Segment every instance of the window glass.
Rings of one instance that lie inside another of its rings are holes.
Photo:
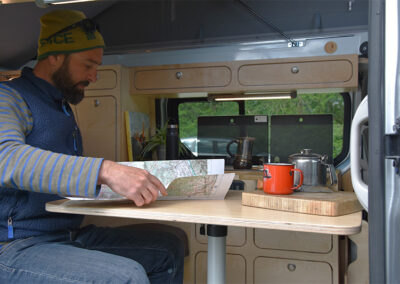
[[[342,152],[343,146],[344,112],[345,102],[343,96],[339,93],[313,93],[311,94],[298,94],[296,98],[287,100],[261,100],[233,102],[210,102],[202,100],[196,101],[180,101],[178,104],[179,131],[181,140],[193,153],[197,154],[197,118],[200,116],[218,116],[241,115],[299,115],[322,114],[331,114],[333,118],[333,157],[337,157]],[[240,104],[242,111],[239,111]]]
[[[236,102],[218,102],[198,101],[195,102],[188,102],[180,103],[178,107],[179,127],[179,133],[181,141],[195,154],[197,154],[197,118],[200,116],[212,116],[235,115],[239,115],[239,104]]]
[[[333,157],[336,157],[342,151],[343,143],[344,110],[344,100],[340,93],[318,94],[298,94],[296,99],[284,100],[286,99],[278,100],[267,100],[245,101],[245,115],[294,115],[298,114],[302,115],[309,114],[332,114],[333,118]]]

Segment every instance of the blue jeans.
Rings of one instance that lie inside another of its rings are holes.
[[[130,226],[129,231],[126,227],[116,228],[103,228],[90,225],[72,234],[67,232],[56,233],[23,239],[19,239],[5,245],[0,250],[0,283],[115,283],[179,283],[183,282],[183,267],[184,249],[182,241],[176,235],[162,231],[154,231],[154,228],[135,226]]]

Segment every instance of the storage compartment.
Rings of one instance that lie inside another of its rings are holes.
[[[226,253],[226,282],[231,284],[236,283],[241,284],[246,283],[246,261],[244,257],[240,255]],[[199,252],[195,258],[195,283],[207,283],[207,252]]]
[[[284,85],[290,89],[299,88],[332,87],[351,87],[357,86],[357,64],[354,64],[355,56],[348,56],[343,58],[337,57],[327,57],[306,58],[289,60],[271,60],[263,62],[259,62],[252,64],[250,62],[240,66],[238,72],[238,83],[243,86],[265,86],[269,89],[277,88],[279,89]]]
[[[111,160],[117,160],[117,149],[116,145],[117,137],[117,103],[116,98],[109,96],[100,96],[96,97],[85,97],[76,107],[75,115],[82,135],[84,156],[95,157],[102,157]]]
[[[324,262],[308,261],[289,259],[285,259],[265,257],[257,257],[254,262],[254,283],[264,283],[262,284],[271,283],[285,283],[283,284],[292,283],[297,283],[295,284],[304,283],[309,284],[314,283],[318,284],[327,283],[332,283],[332,268],[329,264]]]
[[[298,232],[294,231],[292,232],[276,230],[260,229],[254,229],[254,241],[256,246],[263,249],[272,249],[292,251],[302,251],[320,253],[328,253],[331,251],[333,244],[331,235],[310,233],[304,232]]]
[[[204,67],[182,68],[161,69],[141,70],[135,70],[134,75],[134,87],[139,90],[175,89],[186,88],[196,88],[219,87],[227,86],[231,82],[232,74],[231,70],[225,66],[214,66],[212,67]]]

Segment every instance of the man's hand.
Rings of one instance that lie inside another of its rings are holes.
[[[106,184],[115,192],[133,201],[138,207],[153,202],[157,199],[159,190],[163,195],[167,195],[167,191],[161,182],[147,171],[142,169],[122,165],[108,160],[104,160],[101,166],[98,180],[98,184]]]

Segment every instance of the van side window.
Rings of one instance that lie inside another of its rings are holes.
[[[218,116],[241,115],[304,115],[319,114],[317,115],[330,114],[333,118],[333,152],[334,164],[337,165],[348,155],[350,126],[351,120],[350,115],[350,97],[348,93],[307,93],[297,95],[295,99],[262,100],[234,101],[220,102],[209,102],[206,98],[190,99],[169,99],[168,106],[176,111],[168,112],[179,121],[179,130],[181,141],[197,156],[197,142],[198,131],[197,118],[200,116]]]
[[[197,118],[200,116],[208,116],[239,115],[239,104],[236,102],[219,102],[197,101],[192,102],[188,102],[180,103],[178,107],[179,131],[180,138],[183,143],[197,156],[197,135],[198,137],[197,128]]]
[[[263,100],[245,101],[245,115],[295,115],[318,114],[333,114],[333,157],[337,157],[342,152],[343,146],[344,120],[344,101],[343,96],[339,93],[326,93],[318,94],[312,93],[314,94],[298,94],[295,99],[267,100]]]

